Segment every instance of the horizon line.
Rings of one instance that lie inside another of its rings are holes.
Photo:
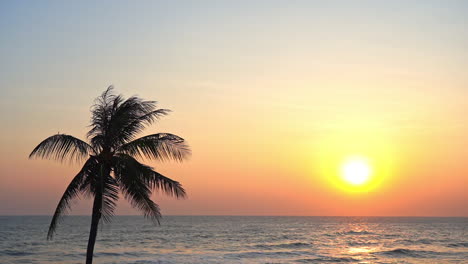
[[[376,217],[385,218],[401,218],[405,217],[410,218],[468,218],[468,216],[432,216],[404,215],[397,216],[381,215],[246,215],[233,215],[211,214],[205,214],[207,215],[199,214],[168,214],[161,217],[162,218],[169,216],[185,216],[183,217],[190,216],[214,216],[237,217],[361,217],[378,218]],[[18,215],[10,214],[0,214],[0,217],[11,217],[18,216],[16,217],[33,216],[45,216],[52,217],[52,214],[16,214]],[[140,216],[146,218],[142,215],[138,214],[121,214],[113,216]],[[91,217],[91,215],[77,214],[70,215],[65,215],[62,217],[75,216],[80,216]]]

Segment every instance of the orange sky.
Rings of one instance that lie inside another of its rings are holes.
[[[468,216],[468,101],[466,7],[462,2],[430,3],[426,2],[361,3],[362,6],[313,4],[306,1],[288,5],[277,3],[257,3],[245,9],[245,4],[201,4],[197,6],[150,4],[135,7],[120,3],[103,12],[108,7],[77,4],[71,16],[67,6],[36,6],[6,5],[1,8],[1,34],[8,37],[0,47],[2,58],[0,76],[2,95],[0,102],[0,214],[52,214],[66,186],[80,167],[76,164],[58,164],[53,162],[27,159],[29,153],[43,138],[58,132],[71,134],[84,139],[90,116],[89,109],[94,99],[110,84],[126,96],[137,95],[150,100],[158,100],[162,108],[172,109],[173,113],[145,133],[170,132],[186,138],[193,151],[192,159],[182,164],[149,162],[160,172],[181,182],[187,190],[189,199],[180,201],[154,195],[164,214],[305,215]],[[364,156],[372,162],[376,185],[364,191],[354,192],[334,180],[343,160],[352,155]],[[73,214],[90,214],[90,201],[78,201],[74,207]],[[118,214],[138,214],[123,200],[119,205]]]

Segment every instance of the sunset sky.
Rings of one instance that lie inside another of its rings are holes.
[[[174,111],[144,133],[170,132],[186,138],[194,153],[188,162],[148,163],[162,173],[181,182],[188,192],[188,200],[177,200],[157,195],[152,196],[166,215],[365,215],[392,216],[468,216],[468,3],[464,1],[194,1],[68,1],[14,1],[0,4],[0,215],[51,215],[66,187],[81,165],[28,159],[29,152],[43,139],[58,132],[85,139],[93,100],[110,85],[125,96],[138,95]],[[344,182],[341,174],[346,161],[357,157],[365,159],[371,173],[369,182],[357,187]],[[83,199],[76,202],[72,214],[91,214],[91,201]],[[117,214],[139,214],[121,197]]]

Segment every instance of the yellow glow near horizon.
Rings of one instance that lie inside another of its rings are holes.
[[[361,185],[366,184],[369,180],[369,178],[372,174],[372,170],[368,163],[366,159],[359,157],[354,157],[349,159],[343,164],[342,169],[342,174],[343,180],[350,184],[355,185]]]
[[[319,152],[312,161],[319,166],[313,172],[318,172],[326,185],[332,187],[332,190],[348,193],[366,193],[378,190],[384,191],[387,187],[384,183],[391,181],[395,167],[396,157],[393,143],[389,141],[390,135],[378,131],[377,128],[358,122],[360,120],[352,120],[349,122],[343,122],[337,123],[343,132],[346,130],[346,133],[330,133],[322,137],[319,143],[313,147]]]

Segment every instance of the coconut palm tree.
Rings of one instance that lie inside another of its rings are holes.
[[[81,194],[94,199],[92,213],[91,226],[88,243],[86,259],[87,264],[92,263],[94,247],[100,220],[109,221],[114,212],[120,191],[132,206],[142,211],[145,217],[149,218],[158,224],[161,216],[159,206],[150,199],[153,189],[181,199],[187,195],[180,183],[162,175],[149,166],[142,164],[138,159],[152,159],[162,161],[169,160],[182,161],[190,155],[190,150],[183,138],[169,133],[161,133],[135,138],[143,129],[169,113],[168,109],[156,109],[156,101],[146,101],[134,96],[125,100],[121,95],[115,95],[111,86],[97,98],[94,105],[91,109],[92,114],[90,130],[87,134],[88,143],[70,135],[62,134],[57,134],[47,138],[38,145],[32,152],[29,157],[48,158],[60,161],[70,160],[75,161],[85,161],[83,166],[67,187],[53,215],[46,239],[52,239],[60,219],[70,208],[72,199]]]

